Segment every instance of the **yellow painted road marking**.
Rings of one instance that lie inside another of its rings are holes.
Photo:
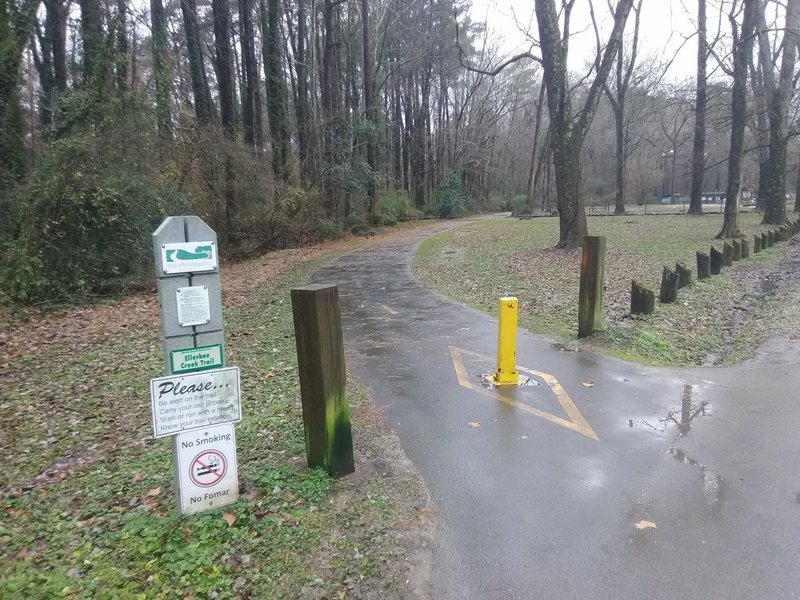
[[[469,380],[462,355],[467,355],[487,361],[491,364],[492,359],[481,354],[451,346],[449,348],[457,379],[461,386],[496,399],[511,407],[522,410],[593,439],[598,440],[597,436],[564,389],[553,375],[516,365],[517,372],[528,374],[543,381],[554,395],[570,420],[565,419],[530,406],[513,399],[504,394],[502,388],[488,389]]]
[[[399,314],[399,313],[390,307],[386,305],[382,305],[381,308],[385,311],[390,314],[395,315]]]

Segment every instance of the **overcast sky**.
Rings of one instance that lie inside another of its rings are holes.
[[[640,30],[640,54],[654,53],[666,60],[677,55],[669,72],[669,79],[675,81],[695,76],[697,43],[694,38],[685,43],[686,38],[692,35],[695,29],[695,16],[686,12],[696,10],[696,2],[688,0],[643,0]],[[473,0],[472,17],[474,21],[486,22],[492,40],[498,42],[506,53],[512,54],[528,47],[525,36],[519,32],[519,28],[528,28],[535,34],[537,30],[533,12],[533,0]],[[571,30],[576,33],[571,42],[569,61],[571,69],[580,70],[587,61],[592,59],[595,51],[595,38],[591,26],[588,0],[577,0],[573,13]],[[606,0],[595,0],[594,4],[599,18],[603,17],[605,33],[611,30],[610,19]],[[709,6],[709,32],[717,27]],[[628,24],[634,22],[632,12]],[[682,43],[684,48],[678,51]]]

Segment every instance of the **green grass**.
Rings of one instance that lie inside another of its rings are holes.
[[[659,365],[698,365],[742,360],[773,331],[787,331],[786,319],[793,282],[775,299],[760,290],[760,274],[777,270],[786,245],[782,243],[724,270],[721,276],[699,281],[680,291],[677,304],[657,305],[654,315],[641,318],[629,318],[630,282],[636,278],[658,293],[663,265],[673,267],[677,261],[683,261],[695,272],[695,251],[707,251],[712,244],[721,250],[722,242],[712,239],[721,227],[721,216],[639,216],[589,218],[590,233],[607,237],[603,330],[588,340],[576,341],[580,251],[567,252],[554,249],[558,231],[557,218],[479,221],[425,240],[415,258],[414,273],[422,282],[455,299],[494,315],[498,296],[514,295],[520,299],[520,324],[531,331],[573,346],[609,353],[630,360]],[[763,229],[759,224],[760,214],[741,214],[741,228],[752,244],[752,234]]]
[[[244,493],[238,502],[223,509],[236,516],[230,527],[219,510],[184,519],[175,512],[170,440],[152,438],[147,380],[162,373],[162,357],[157,324],[151,330],[38,347],[3,371],[0,404],[4,435],[0,536],[0,598],[90,597],[94,598],[195,597],[298,597],[306,594],[331,597],[402,588],[406,575],[397,569],[398,532],[413,527],[421,519],[413,504],[420,484],[402,474],[394,479],[367,478],[331,481],[324,472],[306,468],[289,290],[320,265],[318,260],[248,292],[248,300],[225,312],[227,363],[242,366],[243,421],[237,425],[239,477]],[[348,387],[357,447],[362,457],[381,456],[381,439],[366,390],[352,381]]]

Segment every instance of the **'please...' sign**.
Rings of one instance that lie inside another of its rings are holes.
[[[220,424],[237,422],[241,420],[239,367],[228,367],[181,375],[173,375],[150,380],[153,431],[155,437],[166,437],[186,430]]]

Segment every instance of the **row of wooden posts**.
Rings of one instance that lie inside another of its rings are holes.
[[[578,337],[588,337],[602,327],[602,302],[606,238],[599,236],[588,236],[584,238],[581,268],[579,299]],[[743,238],[735,238],[724,242],[722,252],[712,246],[709,253],[696,252],[697,270],[697,278],[701,279],[720,274],[723,267],[731,266],[733,262],[751,257],[750,240]],[[663,304],[676,302],[679,289],[691,283],[693,271],[681,262],[677,262],[674,269],[664,266],[658,299]],[[800,219],[753,236],[752,252],[757,253],[781,241],[788,241],[791,237],[800,232]],[[636,280],[631,281],[631,314],[650,314],[655,310],[656,293]]]

